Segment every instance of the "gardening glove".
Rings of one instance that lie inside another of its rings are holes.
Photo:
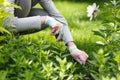
[[[74,45],[70,46],[68,48],[72,57],[78,62],[81,64],[85,64],[86,60],[87,60],[88,56],[85,52],[80,50]]]
[[[52,35],[54,35],[57,39],[57,41],[61,41],[63,37],[63,25],[59,22],[53,18],[48,16],[47,17],[45,23],[46,25],[50,26]]]

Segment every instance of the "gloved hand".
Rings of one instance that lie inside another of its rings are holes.
[[[86,60],[87,60],[88,56],[85,52],[78,49],[75,45],[72,45],[68,47],[71,55],[75,60],[81,64],[85,64]]]
[[[48,17],[48,15],[45,22],[46,25],[50,26],[52,35],[56,36],[57,40],[57,41],[61,41],[63,37],[63,25],[59,22],[53,18],[52,17]]]

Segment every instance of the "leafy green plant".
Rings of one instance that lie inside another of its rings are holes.
[[[5,36],[1,36],[1,34],[7,33],[10,34],[10,32],[6,30],[6,29],[2,27],[3,20],[6,16],[10,16],[10,14],[9,13],[5,11],[6,6],[8,6],[7,3],[8,5],[7,1],[3,0],[1,0],[0,3],[0,41],[2,41],[3,40]],[[1,48],[2,48],[2,47],[1,46]]]
[[[97,75],[92,74],[92,77],[93,75],[95,79],[102,80],[110,80],[114,78],[115,80],[119,80],[119,73],[120,75],[119,71],[120,73],[119,68],[119,63],[120,59],[119,56],[120,52],[119,54],[120,46],[120,26],[119,22],[120,18],[118,15],[120,15],[119,10],[120,12],[120,7],[119,5],[120,1],[114,0],[111,1],[111,2],[107,4],[107,6],[109,5],[108,9],[112,11],[111,12],[110,18],[112,19],[105,21],[104,26],[106,27],[101,29],[100,29],[96,31],[93,31],[95,35],[99,36],[104,39],[102,40],[104,41],[97,41],[96,44],[100,46],[102,49],[101,48],[99,52],[98,50],[98,54],[95,54],[94,52],[94,57],[97,59],[94,59],[98,61],[94,62],[94,66],[95,65],[98,67],[98,71],[99,75],[95,76]],[[95,64],[97,64],[98,62],[98,65]]]
[[[1,0],[0,3],[0,41],[2,41],[4,39],[5,35],[3,34],[7,34],[11,35],[11,33],[3,27],[2,26],[3,22],[5,17],[9,16],[13,16],[8,10],[7,12],[7,7],[12,7],[21,8],[18,6],[10,3],[6,0]]]

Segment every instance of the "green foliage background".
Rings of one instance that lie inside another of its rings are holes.
[[[7,35],[6,32],[10,33],[2,27],[2,23],[5,16],[10,16],[10,14],[6,13],[4,8],[9,5],[7,5],[3,4],[4,0],[0,0],[0,4],[3,8],[4,9],[0,8],[0,26],[1,24],[0,30],[4,35],[0,36],[0,80],[120,80],[120,47],[120,26],[119,22],[120,18],[120,10],[119,6],[117,7],[115,6],[119,5],[119,0],[117,4],[118,5],[112,4],[116,2],[113,2],[107,1],[106,6],[102,0],[99,4],[96,0],[95,2],[100,5],[100,12],[97,17],[97,18],[92,21],[89,21],[87,17],[86,9],[88,5],[93,4],[91,0],[82,1],[84,0],[76,0],[80,2],[71,2],[70,0],[62,1],[55,1],[56,6],[60,11],[62,15],[64,15],[68,22],[70,29],[72,35],[78,48],[87,52],[89,56],[89,58],[86,64],[87,65],[81,65],[74,61],[72,57],[70,56],[69,52],[63,42],[57,43],[55,37],[50,35],[50,33],[49,28],[43,31],[31,34],[13,36],[15,35]],[[64,4],[64,9],[63,7]]]

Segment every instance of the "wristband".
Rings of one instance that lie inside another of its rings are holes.
[[[73,46],[69,46],[68,48],[70,52],[71,53],[75,50],[77,49],[76,45],[71,45]]]
[[[51,27],[52,28],[56,25],[53,25],[57,22],[56,21],[54,18],[50,17],[47,16],[46,21],[45,19],[45,24]]]

